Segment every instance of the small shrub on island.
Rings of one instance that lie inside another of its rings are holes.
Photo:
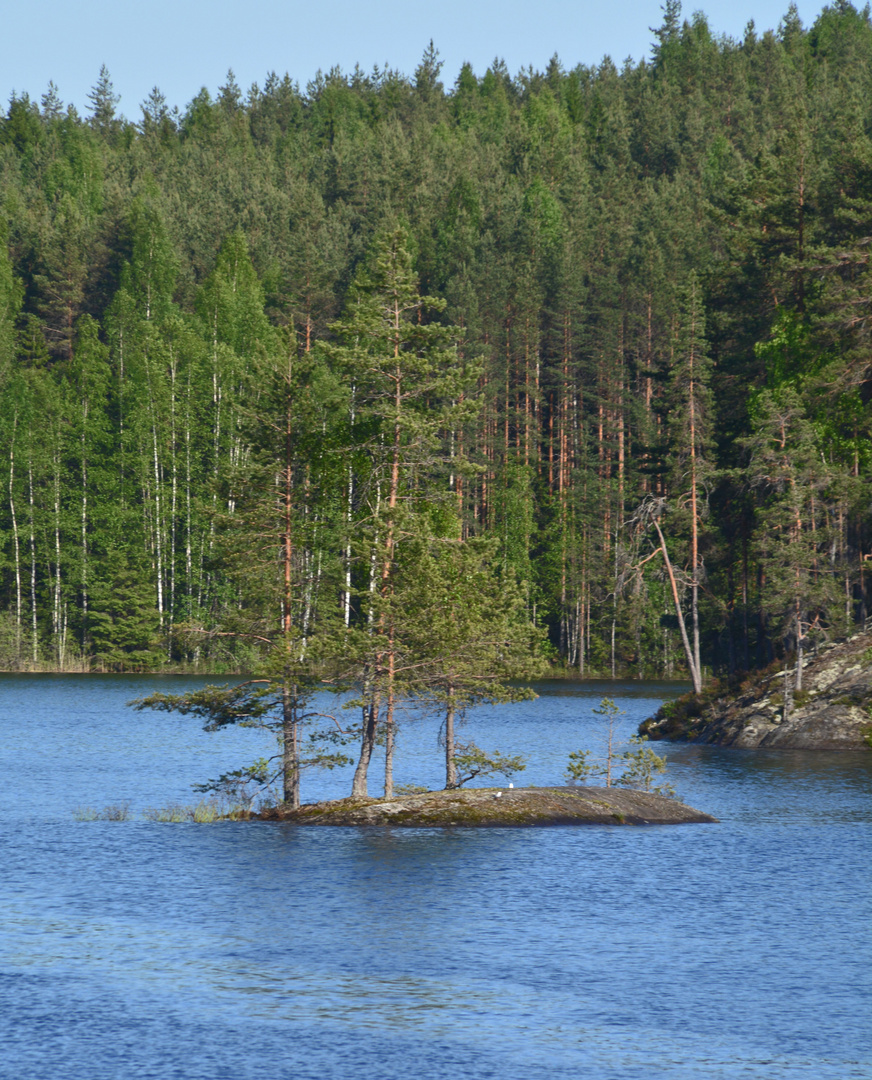
[[[588,762],[592,751],[584,750],[579,750],[570,753],[567,768],[564,775],[569,785],[584,784],[589,776],[593,775],[596,767]]]
[[[620,754],[614,752],[615,725],[616,717],[622,713],[611,699],[603,698],[599,707],[593,710],[595,715],[603,718],[606,724],[606,752],[604,760],[592,759],[590,750],[577,750],[570,754],[564,776],[569,785],[585,784],[589,777],[605,777],[605,787],[610,787],[614,784],[648,792],[671,796],[676,795],[672,785],[654,786],[653,779],[666,772],[667,764],[666,759],[656,754],[648,745],[648,735],[633,735],[630,739],[631,749]],[[624,766],[624,772],[613,778],[613,768],[618,762]]]
[[[658,755],[647,745],[648,737],[635,735],[629,740],[635,749],[623,753],[620,758],[626,765],[625,770],[617,780],[618,784],[639,790],[671,796],[675,796],[675,789],[670,785],[653,786],[653,778],[666,772],[667,764],[666,759]]]

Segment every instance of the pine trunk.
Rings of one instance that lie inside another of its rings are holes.
[[[445,731],[446,790],[457,788],[457,775],[455,759],[455,700],[452,688],[449,688],[448,702],[446,710]]]
[[[296,689],[286,685],[283,691],[282,736],[283,766],[283,802],[295,809],[300,806],[299,732],[294,703],[296,699]]]
[[[367,775],[369,765],[375,745],[379,715],[379,696],[375,694],[364,708],[362,730],[361,749],[352,784],[352,797],[366,797],[368,793],[367,786]]]

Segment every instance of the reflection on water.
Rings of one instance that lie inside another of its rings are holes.
[[[122,703],[153,688],[158,680],[0,677],[0,761],[8,781],[0,791],[3,936],[0,946],[0,1077],[89,1080],[124,1077],[233,1078],[545,1078],[866,1078],[870,1045],[858,1005],[870,988],[869,953],[861,936],[870,914],[868,869],[870,755],[667,746],[671,774],[685,800],[721,818],[719,825],[645,828],[591,827],[538,830],[460,830],[304,829],[266,824],[160,825],[143,822],[74,822],[71,807],[130,799],[134,810],[191,797],[189,785],[268,750],[258,732],[201,733],[189,719],[129,712]],[[657,707],[662,686],[633,685],[634,696],[584,684],[550,684],[528,705],[482,711],[470,719],[470,733],[481,745],[530,754],[527,781],[546,784],[559,778],[570,750],[597,744],[594,709],[602,695],[619,700],[623,740]],[[433,724],[411,720],[401,733],[398,779],[440,783]],[[344,793],[350,777],[331,774],[307,782],[309,797]]]
[[[589,680],[541,680],[531,684],[538,694],[551,698],[570,697],[580,702],[590,697],[598,703],[604,696],[614,700],[640,699],[655,701],[654,710],[665,700],[671,700],[690,691],[693,687],[689,682],[670,680],[654,680],[644,681],[587,679]]]

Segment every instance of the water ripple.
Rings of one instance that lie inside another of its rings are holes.
[[[1,767],[32,780],[16,791],[0,791],[0,1039],[2,1080],[115,1080],[123,1076],[187,1080],[315,1078],[560,1080],[710,1080],[853,1080],[868,1077],[872,1044],[858,1018],[870,991],[869,920],[870,768],[865,755],[722,751],[706,747],[669,747],[667,753],[683,795],[722,820],[715,826],[525,830],[309,830],[255,823],[207,826],[72,821],[71,806],[130,799],[135,809],[189,796],[188,785],[255,754],[251,732],[208,737],[177,717],[135,717],[122,703],[153,684],[128,678],[92,681],[0,677]],[[527,706],[486,712],[476,723],[475,739],[511,753],[534,741],[531,782],[553,781],[569,751],[594,739],[591,691],[561,684]],[[401,733],[401,759],[412,780],[432,767],[432,733],[421,723]],[[656,700],[637,688],[623,699],[625,738]]]

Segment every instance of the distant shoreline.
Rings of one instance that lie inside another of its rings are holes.
[[[25,669],[13,668],[0,668],[0,675],[54,675],[109,676],[162,676],[208,678],[219,681],[254,677],[254,673],[247,671],[226,671],[192,670],[169,668],[138,670],[112,671],[76,668],[60,668],[38,667]],[[652,683],[675,688],[676,693],[681,693],[691,685],[687,679],[669,679],[655,676],[640,678],[635,675],[617,676],[613,679],[610,675],[586,675],[582,677],[557,671],[548,673],[528,681],[530,685],[540,682],[563,682],[569,684],[604,684],[613,685],[623,683],[643,684]]]

